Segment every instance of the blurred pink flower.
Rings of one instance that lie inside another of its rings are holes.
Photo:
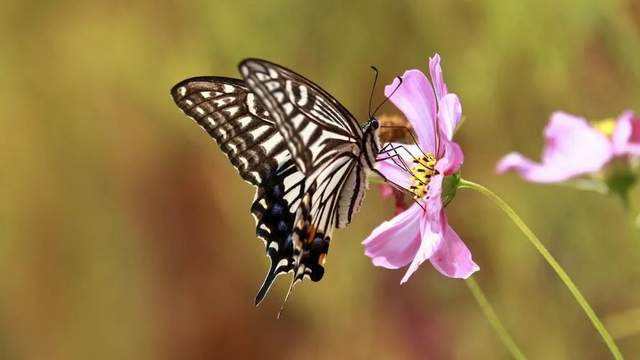
[[[443,182],[444,178],[457,172],[463,161],[463,153],[458,144],[452,141],[454,131],[461,118],[461,105],[457,95],[449,93],[442,77],[440,58],[437,54],[428,62],[433,85],[420,70],[409,70],[404,73],[402,85],[398,86],[398,79],[384,88],[387,97],[397,88],[390,100],[402,111],[412,125],[417,137],[417,145],[390,144],[399,149],[397,157],[378,161],[376,167],[390,181],[413,193],[415,203],[393,218],[381,224],[364,240],[365,254],[371,258],[374,265],[394,269],[410,265],[400,283],[405,283],[424,261],[429,260],[435,268],[448,277],[466,278],[479,269],[473,261],[469,250],[448,223],[442,200]]]
[[[516,152],[509,153],[499,161],[496,168],[497,172],[501,174],[511,170],[515,171],[526,180],[534,182],[547,183],[562,182],[582,175],[599,172],[614,156],[640,155],[640,118],[635,117],[632,112],[627,111],[616,120],[606,120],[593,126],[583,118],[562,112],[554,113],[544,131],[545,143],[541,163],[537,163]]]
[[[626,111],[617,119],[615,128],[612,135],[613,149],[615,155],[621,155],[640,156],[640,118],[630,111]]]
[[[380,194],[382,198],[393,198],[395,203],[395,210],[394,214],[397,215],[401,213],[406,210],[407,206],[403,193],[397,190],[393,189],[393,187],[388,184],[380,184],[379,187]]]

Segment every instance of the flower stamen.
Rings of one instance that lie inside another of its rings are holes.
[[[593,127],[608,137],[612,136],[614,132],[616,124],[616,120],[612,118],[607,118],[609,119],[600,120],[592,122]]]
[[[417,164],[411,168],[410,171],[413,177],[413,185],[411,185],[409,189],[414,195],[414,199],[417,200],[422,198],[426,195],[428,184],[432,176],[436,174],[435,166],[437,161],[435,155],[430,152],[429,153],[414,159],[412,163]]]

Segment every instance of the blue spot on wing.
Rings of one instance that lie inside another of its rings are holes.
[[[263,283],[256,297],[256,306],[260,303],[267,294],[278,274],[289,272],[293,267],[293,246],[291,237],[295,215],[287,201],[284,197],[287,191],[293,191],[285,188],[285,178],[298,171],[292,161],[287,161],[278,171],[264,179],[258,188],[256,198],[252,206],[252,212],[257,218],[256,234],[266,241],[266,251],[271,261],[271,265]],[[278,266],[284,260],[288,260],[284,266]],[[302,192],[302,185],[299,189],[292,190]],[[270,247],[275,242],[277,247]]]

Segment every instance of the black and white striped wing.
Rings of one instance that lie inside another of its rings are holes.
[[[332,162],[344,156],[351,157],[351,161],[357,162],[356,157],[360,154],[363,134],[361,127],[351,113],[332,96],[316,84],[291,70],[264,60],[248,59],[240,63],[239,68],[247,84],[262,102],[271,115],[276,127],[286,141],[298,169],[312,180]],[[353,215],[358,211],[364,194],[366,177],[362,169],[358,169],[358,179],[352,177],[353,185],[345,189],[336,211],[339,215],[336,225],[341,228],[350,223]],[[353,199],[346,202],[346,198]]]
[[[366,174],[358,160],[363,132],[353,116],[329,94],[310,81],[292,71],[266,61],[250,59],[240,63],[240,70],[246,81],[217,77],[201,77],[183,81],[172,89],[172,95],[177,105],[189,116],[195,119],[217,142],[244,179],[258,187],[251,210],[257,222],[257,235],[265,241],[267,254],[271,261],[271,266],[256,298],[256,304],[262,300],[279,274],[294,271],[294,283],[306,277],[318,282],[324,274],[324,260],[327,253],[333,228],[346,226],[360,206],[366,185]]]
[[[333,228],[346,226],[360,206],[366,185],[366,175],[358,159],[363,133],[356,119],[333,97],[314,83],[293,71],[267,61],[249,58],[240,64],[240,71],[252,92],[256,94],[272,117],[276,127],[286,141],[298,169],[307,176],[305,192],[294,223],[294,282],[307,276],[316,282],[322,278],[324,271],[323,263],[328,250]]]
[[[293,270],[293,254],[292,235],[294,218],[302,198],[305,178],[292,161],[288,150],[283,138],[275,128],[269,114],[241,80],[218,77],[198,77],[185,80],[174,86],[171,92],[173,99],[186,115],[192,118],[209,134],[213,137],[244,179],[257,187],[255,198],[250,211],[256,220],[256,232],[259,238],[265,241],[266,252],[272,264],[256,299],[256,304],[261,301],[277,276]]]
[[[264,178],[269,175],[288,160],[290,154],[283,138],[274,126],[272,118],[255,95],[251,93],[242,80],[222,77],[195,77],[183,81],[174,86],[171,91],[173,99],[180,109],[187,115],[195,120],[215,140],[237,170],[242,178],[254,185],[259,185]]]
[[[307,188],[297,212],[293,231],[294,261],[294,282],[303,280],[306,276],[313,281],[318,281],[323,277],[325,259],[328,252],[333,230],[345,221],[340,218],[345,216],[346,212],[340,209],[352,209],[361,202],[365,184],[365,174],[359,163],[346,155],[334,159],[329,166],[325,167]]]
[[[355,208],[360,206],[364,192],[366,176],[359,163],[345,152],[321,170],[313,179],[302,174],[290,159],[274,175],[267,178],[259,187],[251,210],[258,222],[257,235],[267,242],[267,253],[271,260],[271,265],[263,284],[256,297],[256,305],[264,298],[276,278],[283,273],[294,272],[294,283],[302,280],[306,277],[314,281],[320,281],[324,274],[324,264],[334,228],[345,226]]]
[[[330,162],[337,153],[352,150],[360,144],[362,137],[362,131],[356,119],[333,97],[311,81],[288,69],[264,60],[254,59],[246,59],[239,66],[240,71],[251,91],[257,95],[271,116],[277,128],[286,141],[293,159],[301,172],[308,175]]]

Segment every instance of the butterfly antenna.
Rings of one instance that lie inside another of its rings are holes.
[[[384,100],[379,104],[373,112],[373,114],[369,116],[372,117],[373,117],[382,106],[391,98],[400,87],[402,85],[403,81],[402,77],[400,76],[395,77],[399,80],[398,84],[388,97],[387,95]]]
[[[295,283],[295,276],[289,287],[280,309],[277,314],[277,319],[280,319],[282,312],[283,314],[284,308],[285,306],[291,293]]]
[[[371,92],[369,100],[369,105],[368,109],[369,113],[369,118],[370,118],[374,117],[371,111],[372,107],[372,101],[376,86],[379,74],[378,70],[375,66],[371,66],[371,68],[374,72],[375,73]]]

